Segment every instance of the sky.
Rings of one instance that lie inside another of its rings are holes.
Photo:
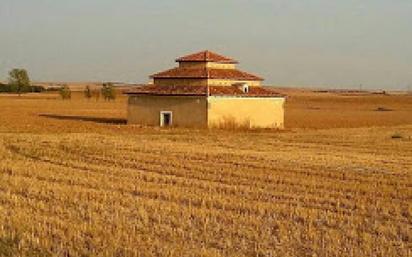
[[[267,85],[306,87],[345,88],[384,89],[405,89],[412,86],[412,0],[406,0],[155,0],[0,0],[0,80],[7,80],[8,71],[13,68],[26,68],[33,81],[114,81],[134,83],[146,83],[149,75],[175,66],[174,59],[186,54],[208,49],[236,59],[240,62],[239,68],[264,77]]]

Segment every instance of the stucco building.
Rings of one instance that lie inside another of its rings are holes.
[[[208,51],[204,51],[175,59],[179,66],[150,76],[154,82],[147,85],[141,85],[128,91],[128,123],[152,126],[206,127],[221,127],[236,126],[258,128],[284,128],[284,107],[285,97],[261,85],[263,79],[255,75],[241,71],[236,68],[237,61],[227,57]]]

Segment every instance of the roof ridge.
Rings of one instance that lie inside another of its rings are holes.
[[[178,62],[182,62],[186,61],[191,62],[189,61],[198,62],[211,62],[232,63],[238,63],[237,61],[229,57],[213,52],[209,50],[206,50],[202,51],[187,55],[180,57],[175,60]]]

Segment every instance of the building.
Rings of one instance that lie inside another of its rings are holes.
[[[236,68],[237,61],[227,57],[208,51],[204,51],[175,59],[179,66],[150,76],[154,82],[147,85],[141,85],[128,91],[128,123],[155,126],[200,127],[239,127],[262,128],[284,128],[284,107],[285,97],[261,85],[263,79],[255,75],[241,71]]]

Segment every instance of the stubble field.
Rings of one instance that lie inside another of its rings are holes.
[[[63,101],[47,94],[39,96],[0,96],[0,256],[412,256],[412,97],[375,95],[355,96],[340,96],[329,94],[291,94],[286,107],[286,131],[233,131],[141,128],[124,124],[126,113],[126,101],[123,96],[113,103],[87,101],[77,94],[72,101]]]

